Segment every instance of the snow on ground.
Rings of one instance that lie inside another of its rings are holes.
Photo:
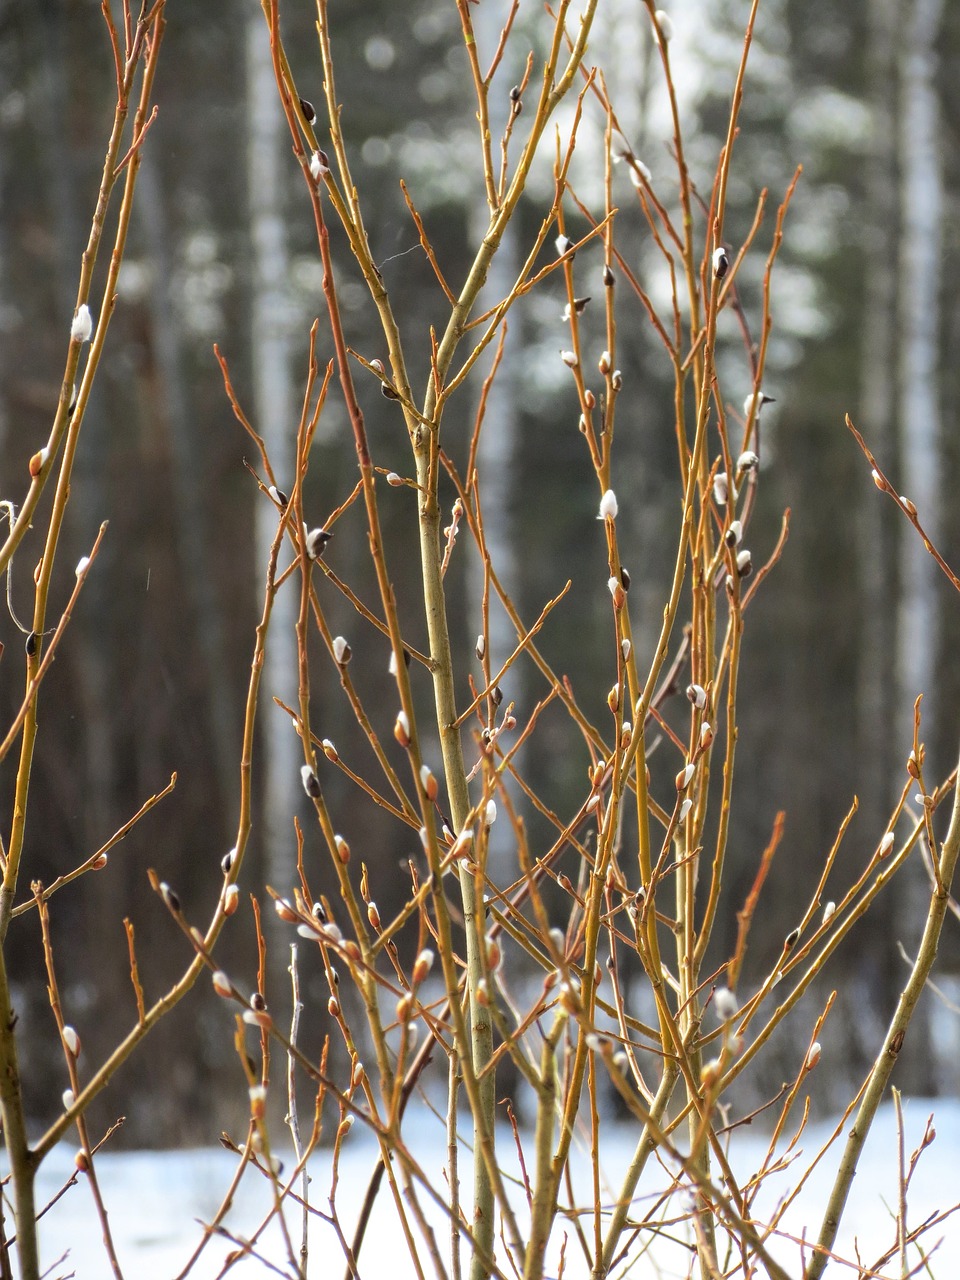
[[[192,1151],[102,1154],[96,1164],[120,1263],[128,1280],[172,1280],[184,1269],[203,1233],[199,1223],[213,1217],[237,1164],[224,1149]],[[838,1248],[843,1257],[853,1257],[855,1236],[864,1262],[872,1262],[894,1243],[897,1194],[897,1133],[892,1107],[884,1107],[877,1119],[855,1182]],[[915,1227],[932,1212],[947,1210],[960,1198],[960,1102],[918,1099],[904,1103],[907,1157],[920,1144],[929,1114],[935,1112],[936,1141],[924,1152],[912,1183],[908,1203],[908,1226]],[[52,1277],[74,1274],[78,1280],[100,1280],[110,1273],[89,1188],[81,1183],[68,1191],[42,1220],[42,1265]],[[385,1188],[360,1259],[360,1275],[367,1280],[406,1280],[414,1274]],[[377,1155],[373,1139],[355,1129],[344,1144],[336,1206],[348,1237]],[[787,1221],[789,1231],[815,1237],[840,1152],[841,1138],[805,1187]],[[226,1224],[237,1232],[251,1233],[270,1208],[266,1183],[251,1170],[241,1183]],[[445,1156],[442,1130],[426,1110],[422,1119],[408,1115],[407,1132],[415,1135],[414,1155],[439,1182]],[[933,1256],[932,1275],[939,1280],[960,1276],[960,1213],[939,1226],[926,1238],[927,1249],[942,1241]],[[311,1227],[309,1276],[338,1277],[343,1273],[342,1256],[329,1226],[316,1219]],[[631,1154],[638,1131],[618,1122],[605,1131],[603,1166],[609,1197]],[[278,1228],[274,1222],[257,1247],[278,1272],[248,1258],[229,1272],[238,1278],[292,1273]],[[679,1246],[657,1245],[629,1274],[637,1276],[663,1275],[686,1275],[689,1255]],[[731,1160],[741,1179],[754,1169],[767,1148],[763,1135],[746,1128],[737,1131]],[[44,1205],[74,1172],[70,1152],[62,1149],[42,1165],[37,1200]],[[209,1244],[189,1274],[197,1280],[218,1276],[233,1245],[220,1238]],[[320,1151],[313,1164],[312,1202],[321,1210],[328,1210],[329,1177],[328,1152]],[[638,1190],[638,1211],[649,1202],[644,1198],[670,1182],[662,1169],[653,1166]],[[798,1246],[781,1239],[773,1250],[793,1277],[802,1272]],[[809,1160],[834,1127],[820,1123],[807,1129],[800,1144]],[[566,1277],[583,1280],[589,1274],[572,1236],[568,1242]],[[790,1170],[766,1190],[763,1204],[768,1210],[792,1183]],[[442,1247],[449,1241],[442,1214],[431,1214]],[[299,1217],[292,1208],[287,1219],[294,1245],[299,1245]],[[588,1188],[586,1160],[578,1161],[578,1182]],[[897,1257],[883,1268],[883,1276],[900,1276]],[[827,1275],[854,1277],[857,1272],[834,1265]],[[460,1177],[469,1186],[468,1159],[464,1156]],[[510,1135],[504,1132],[504,1152],[510,1148]]]

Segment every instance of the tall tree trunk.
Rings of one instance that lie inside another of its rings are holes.
[[[41,157],[50,219],[55,237],[54,302],[64,337],[74,307],[85,231],[77,198],[77,158],[62,146],[62,122],[69,117],[67,84],[62,68],[68,64],[64,7],[39,4],[30,16],[30,37],[44,90],[37,98],[36,126],[44,141]],[[74,855],[84,856],[104,836],[115,807],[116,767],[114,737],[109,715],[110,689],[114,680],[109,646],[76,640],[68,648],[83,712],[83,807]],[[102,391],[98,382],[94,387],[83,428],[83,437],[74,471],[72,499],[81,545],[88,548],[109,508],[103,456],[108,447]],[[113,613],[110,588],[111,570],[116,561],[116,550],[108,537],[102,549],[96,572],[90,575],[78,607],[79,635],[110,634]]]
[[[253,382],[256,425],[263,438],[279,485],[291,487],[294,479],[296,410],[291,371],[289,264],[282,195],[285,164],[288,154],[285,123],[274,79],[268,36],[259,0],[248,0],[246,57],[248,112],[247,176],[253,276],[251,305]],[[296,872],[295,842],[291,825],[299,797],[300,746],[288,719],[270,701],[275,695],[296,706],[298,681],[296,635],[297,599],[292,581],[278,594],[266,647],[263,683],[262,732],[262,842],[267,882],[282,892],[293,884]],[[275,507],[259,497],[255,507],[255,570],[258,592],[262,587],[270,546],[277,529]],[[273,950],[285,963],[286,947]]]
[[[517,345],[505,356],[487,397],[484,419],[477,452],[477,461],[486,547],[491,562],[503,587],[519,606],[520,575],[516,552],[516,531],[512,508],[515,490],[518,414],[516,387]],[[519,268],[515,229],[509,228],[491,265],[485,286],[478,300],[479,313],[493,307],[512,289]],[[517,634],[491,587],[487,641],[491,675],[495,673],[517,645]],[[509,859],[515,859],[515,844],[510,824],[505,820],[493,825],[489,833],[489,874],[497,883],[508,882],[516,872]],[[473,556],[468,581],[468,617],[481,625],[484,582],[483,564]],[[515,663],[505,679],[504,705],[513,700],[520,710],[524,704],[523,663]],[[475,243],[487,232],[486,221],[482,227],[471,227]],[[522,769],[522,754],[514,762]]]
[[[937,543],[942,522],[940,401],[938,388],[940,317],[939,270],[942,240],[943,182],[938,149],[940,125],[936,86],[937,42],[944,0],[913,0],[899,26],[900,126],[898,136],[902,233],[899,264],[900,286],[900,437],[903,492],[915,503],[932,541]],[[912,734],[914,700],[919,693],[926,695],[926,740],[934,739],[937,709],[934,683],[939,623],[939,572],[919,538],[906,529],[901,542],[899,606],[897,616],[897,743],[903,751]],[[916,1091],[933,1092],[936,1077],[930,1043],[929,1017],[911,1025],[912,1055],[910,1061],[917,1078],[909,1083]],[[918,861],[914,863],[901,890],[901,920],[918,923],[923,920],[930,889]],[[919,941],[919,923],[902,940],[911,953]]]
[[[896,43],[899,21],[896,0],[867,0],[866,101],[871,113],[871,139],[866,165],[862,231],[868,251],[862,314],[860,416],[878,459],[892,470],[896,455],[897,391],[898,220],[896,97],[890,90],[897,80]],[[876,840],[889,811],[906,748],[896,732],[896,596],[898,536],[902,531],[891,509],[865,478],[857,528],[860,587],[857,704],[857,779],[865,843]],[[876,903],[881,927],[869,932],[854,967],[850,1025],[860,1051],[851,1067],[856,1073],[873,1054],[876,1032],[893,1010],[901,961],[891,940],[896,937],[896,902],[887,894]],[[865,1021],[866,1010],[876,1011]]]
[[[485,538],[490,560],[505,590],[519,603],[520,574],[517,553],[517,536],[512,510],[517,459],[518,407],[517,371],[519,348],[515,334],[488,394],[477,454]],[[498,304],[512,290],[519,268],[516,227],[509,226],[489,270],[476,310],[479,315]],[[491,674],[496,672],[518,643],[515,629],[491,589],[488,643]],[[493,825],[489,834],[489,874],[495,882],[508,882],[516,872],[509,862],[515,858],[515,844],[509,823],[505,820]],[[507,123],[511,68],[501,69],[490,94],[490,124],[495,156],[499,154],[498,142]],[[485,5],[477,9],[472,19],[482,57],[487,57],[497,46],[504,14],[497,6]],[[468,582],[468,616],[479,624],[482,617],[483,565],[473,557]],[[470,243],[478,243],[489,229],[489,209],[481,191],[477,191],[469,226]],[[523,705],[523,663],[515,664],[510,671],[504,700]],[[522,757],[514,762],[522,769]]]
[[[940,119],[935,81],[938,58],[936,44],[944,0],[914,0],[899,27],[900,117],[899,144],[902,233],[900,260],[900,402],[901,464],[904,492],[916,505],[932,541],[936,544],[941,524],[940,459],[941,438],[938,382],[940,318],[939,271],[942,244],[943,184],[939,154]],[[938,628],[937,569],[919,538],[904,537],[900,560],[897,661],[900,738],[905,741],[912,731],[912,703],[919,692],[928,695],[927,715],[934,712],[932,695]]]
[[[898,218],[896,176],[896,119],[890,86],[896,82],[896,36],[899,25],[896,0],[869,0],[867,18],[868,102],[872,116],[871,143],[867,164],[864,237],[869,251],[864,294],[861,359],[861,413],[874,450],[885,466],[892,466],[895,454]],[[887,509],[871,486],[861,510],[858,530],[862,591],[860,618],[858,690],[858,759],[863,812],[873,821],[885,812],[894,784],[894,759],[904,751],[890,730],[895,721],[895,527]]]
[[[156,279],[148,294],[156,375],[156,406],[169,437],[175,480],[177,550],[191,626],[196,636],[204,673],[205,710],[212,741],[211,757],[217,793],[218,835],[226,834],[240,785],[235,763],[242,730],[239,702],[229,680],[222,608],[211,560],[206,473],[202,438],[198,437],[190,403],[177,322],[169,285],[174,275],[173,253],[163,185],[154,149],[145,148],[141,163],[137,211],[150,252]]]

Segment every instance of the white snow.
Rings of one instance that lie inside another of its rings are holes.
[[[214,1217],[237,1163],[225,1149],[203,1150],[100,1155],[95,1162],[121,1267],[138,1280],[170,1280],[181,1273],[203,1235],[201,1223]],[[897,1137],[893,1106],[884,1106],[875,1124],[854,1184],[836,1251],[871,1263],[896,1243]],[[907,1160],[921,1141],[930,1112],[935,1114],[936,1139],[921,1157],[908,1197],[908,1227],[915,1227],[930,1214],[948,1210],[960,1196],[956,1172],[960,1151],[960,1102],[921,1099],[904,1102]],[[72,1273],[80,1280],[98,1280],[110,1272],[92,1199],[82,1175],[41,1221],[41,1262],[53,1277]],[[405,1280],[414,1275],[385,1185],[360,1258],[360,1275]],[[343,1145],[336,1205],[348,1239],[376,1159],[376,1143],[356,1125]],[[842,1134],[789,1211],[784,1228],[796,1237],[816,1235],[843,1142]],[[249,1237],[270,1211],[271,1197],[265,1180],[252,1169],[246,1172],[226,1221],[229,1230]],[[442,1187],[441,1171],[446,1156],[440,1124],[426,1111],[407,1120],[417,1158]],[[609,1202],[638,1135],[635,1126],[612,1122],[604,1136],[604,1200]],[[935,1227],[925,1239],[928,1252],[940,1240],[932,1260],[932,1276],[944,1279],[960,1274],[960,1214]],[[342,1255],[331,1227],[319,1217],[311,1219],[308,1275],[339,1276],[344,1271]],[[755,1214],[771,1211],[835,1126],[820,1122],[806,1130],[800,1144],[806,1158],[767,1185]],[[273,1221],[256,1244],[262,1261],[243,1260],[229,1273],[239,1277],[264,1275],[266,1259],[284,1275],[294,1275],[277,1224]],[[742,1180],[764,1158],[766,1138],[750,1128],[735,1130],[731,1161]],[[54,1196],[74,1171],[71,1153],[63,1148],[42,1165],[37,1193],[40,1205]],[[657,1243],[633,1274],[651,1274],[654,1261],[669,1274],[686,1274],[690,1253],[678,1244]],[[237,1244],[221,1236],[211,1241],[190,1273],[197,1280],[213,1280]],[[311,1202],[322,1213],[329,1213],[329,1150],[320,1150],[312,1163]],[[638,1216],[651,1203],[650,1194],[669,1185],[669,1176],[652,1161],[637,1192]],[[792,1276],[801,1274],[799,1245],[781,1238],[770,1247]],[[565,1277],[585,1280],[588,1273],[572,1232],[568,1232]],[[449,1234],[443,1216],[420,1194],[444,1252],[449,1249]],[[582,1203],[588,1203],[589,1168],[581,1155],[575,1162]],[[291,1202],[285,1219],[296,1251],[300,1241],[300,1214]],[[548,1274],[556,1274],[560,1231],[548,1256]],[[469,1155],[462,1154],[461,1185],[469,1189]],[[882,1276],[900,1276],[897,1255],[881,1271]],[[513,1151],[510,1134],[502,1132],[502,1152]],[[588,1238],[592,1235],[592,1215],[581,1220]]]

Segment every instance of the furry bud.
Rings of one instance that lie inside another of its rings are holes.
[[[427,764],[421,765],[420,776],[421,784],[427,799],[431,802],[436,801],[439,789],[438,783],[436,778]]]
[[[317,560],[322,556],[326,546],[333,535],[323,528],[316,528],[305,532],[305,549],[309,560]]]
[[[93,322],[91,313],[88,305],[84,303],[78,308],[71,324],[70,339],[84,343],[91,339],[93,328]]]
[[[423,949],[418,955],[415,961],[412,972],[412,982],[415,987],[422,983],[429,973],[434,962],[435,954],[431,949]]]
[[[313,799],[318,799],[321,795],[321,790],[319,781],[313,768],[308,764],[304,764],[300,769],[302,784],[307,796]]]
[[[607,489],[604,493],[601,499],[598,516],[598,520],[605,520],[614,521],[618,514],[618,503],[615,492],[611,489]]]
[[[181,905],[177,895],[166,882],[161,882],[159,886],[161,896],[164,902],[171,911],[175,914],[179,914],[181,910]]]
[[[698,709],[703,709],[706,705],[706,693],[702,686],[695,684],[690,684],[686,690],[686,696],[693,706]]]
[[[657,9],[654,16],[664,43],[668,43],[673,37],[674,33],[674,27],[672,21],[664,9]]]

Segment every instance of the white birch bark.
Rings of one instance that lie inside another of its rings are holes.
[[[516,551],[516,531],[510,508],[515,494],[516,440],[518,427],[517,342],[508,340],[507,350],[488,395],[477,455],[486,546],[493,566],[505,590],[514,598],[519,586],[519,569]],[[500,302],[512,290],[519,267],[516,230],[511,224],[504,235],[475,308],[477,315]],[[491,672],[495,672],[517,644],[517,635],[492,588],[490,594],[488,646]],[[515,841],[508,821],[496,822],[489,832],[489,874],[494,882],[507,882],[516,871]],[[494,156],[499,158],[499,140],[506,125],[510,86],[509,71],[501,69],[491,88],[489,104]],[[489,4],[476,10],[472,18],[482,61],[496,48],[504,13]],[[482,622],[483,568],[477,556],[471,556],[468,578],[468,617],[476,620],[478,633]],[[489,229],[489,210],[482,192],[477,191],[469,228],[471,243],[478,244]],[[523,708],[522,663],[514,664],[505,680],[504,705],[513,700]],[[484,361],[484,371],[489,371],[491,356]],[[475,373],[478,394],[482,379]]]
[[[930,539],[937,544],[941,527],[941,436],[939,391],[940,265],[942,243],[943,181],[939,151],[940,119],[936,87],[937,43],[944,0],[912,0],[899,29],[899,148],[901,221],[899,336],[899,422],[903,492],[915,503]],[[925,694],[923,738],[934,738],[937,707],[934,684],[939,625],[939,570],[912,529],[901,529],[896,659],[897,750],[905,755],[913,734],[913,703],[919,692]],[[929,897],[929,885],[918,863],[909,868],[899,896],[902,926],[898,933],[910,953],[917,947]],[[911,1027],[910,1088],[915,1092],[933,1092],[935,1076],[928,1009],[920,1009]]]
[[[941,528],[939,360],[940,308],[939,289],[942,240],[943,184],[939,151],[940,120],[935,80],[938,59],[937,42],[944,0],[912,0],[900,26],[900,85],[899,140],[902,235],[900,259],[900,419],[903,491],[915,504],[934,545]],[[912,734],[912,704],[918,693],[927,695],[927,714],[933,712],[933,683],[938,629],[937,568],[918,537],[907,535],[901,545],[897,651],[899,742],[906,744]]]
[[[896,85],[899,21],[896,0],[868,0],[866,15],[866,101],[871,117],[870,143],[865,159],[865,198],[859,222],[867,258],[862,312],[859,419],[883,467],[893,469],[897,452],[899,191],[897,181],[897,99],[890,86]],[[882,829],[899,779],[905,747],[895,731],[898,696],[896,674],[897,623],[896,604],[897,555],[901,531],[895,514],[864,475],[857,530],[860,607],[858,611],[857,734],[857,789],[869,833]],[[900,936],[900,904],[888,894],[876,902],[878,927],[871,931],[850,967],[843,997],[848,1000],[851,1054],[856,1072],[870,1057],[890,1015],[902,964],[890,940]]]
[[[863,426],[882,465],[890,466],[894,458],[897,385],[896,351],[898,220],[896,176],[897,139],[895,101],[890,89],[896,78],[897,5],[894,0],[869,0],[867,11],[867,97],[872,119],[870,146],[866,161],[866,195],[863,230],[868,251],[868,269],[865,280],[861,354],[861,407]],[[858,687],[858,758],[862,778],[861,797],[865,813],[873,820],[885,809],[894,779],[894,759],[900,748],[890,731],[896,699],[894,669],[896,619],[894,609],[895,545],[890,513],[872,486],[868,487],[858,522],[861,592]]]
[[[285,123],[273,74],[268,36],[259,0],[248,0],[246,55],[248,123],[247,173],[252,260],[251,325],[255,423],[263,438],[280,488],[288,489],[293,485],[297,412],[291,370],[289,263],[282,195],[285,163],[289,154]],[[297,598],[292,580],[277,596],[266,646],[261,706],[262,746],[261,834],[267,882],[281,891],[292,885],[297,867],[292,823],[300,795],[299,770],[302,760],[299,742],[286,715],[271,702],[275,695],[296,706],[298,681],[296,634]],[[276,534],[277,516],[274,507],[261,498],[255,504],[255,580],[257,595],[261,596],[271,542]]]

